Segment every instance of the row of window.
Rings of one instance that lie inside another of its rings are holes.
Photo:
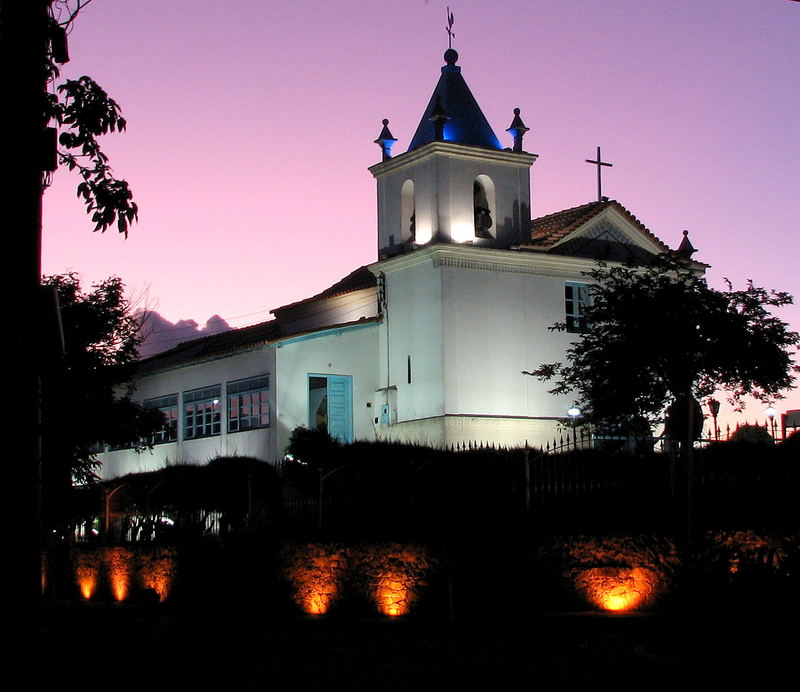
[[[179,395],[175,394],[144,400],[143,406],[160,410],[164,418],[163,427],[152,436],[151,443],[156,444],[178,440],[178,421],[182,421],[183,439],[188,440],[220,434],[222,427],[222,385],[214,385],[182,392],[182,417],[180,413]],[[226,382],[227,433],[269,427],[269,381],[268,374],[250,378]]]

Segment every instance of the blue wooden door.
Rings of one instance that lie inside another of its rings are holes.
[[[352,405],[352,376],[336,376],[330,375],[328,379],[328,431],[331,436],[345,442],[352,442],[353,438]]]

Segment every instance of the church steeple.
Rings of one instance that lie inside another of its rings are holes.
[[[433,141],[442,141],[497,150],[502,150],[501,145],[461,74],[461,67],[456,64],[458,53],[450,47],[444,54],[446,65],[441,68],[441,75],[417,128],[408,150],[413,151]],[[441,139],[437,139],[436,133],[437,124],[442,122],[441,117],[442,113],[446,115]]]
[[[381,257],[413,251],[417,247],[431,243],[468,243],[478,246],[508,248],[530,238],[530,168],[537,156],[522,150],[522,138],[528,129],[521,120],[518,108],[509,131],[514,138],[514,148],[503,148],[463,78],[456,51],[450,48],[444,54],[446,64],[420,121],[407,152],[389,158],[388,146],[394,143],[394,137],[383,132],[376,142],[381,146],[383,161],[369,168],[378,182],[378,250]]]

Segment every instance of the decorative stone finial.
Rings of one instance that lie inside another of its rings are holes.
[[[454,49],[450,48],[445,51],[444,55],[444,59],[447,65],[455,65],[459,57],[458,52]]]
[[[429,119],[433,124],[434,130],[434,141],[444,141],[444,127],[446,122],[449,118],[441,103],[440,97],[437,93],[436,96],[435,103],[430,116]]]
[[[514,117],[510,126],[506,131],[512,134],[514,139],[513,151],[523,151],[522,145],[524,134],[531,129],[525,126],[520,116],[520,108],[513,108]]]
[[[388,127],[389,119],[383,119],[382,122],[383,127],[378,138],[374,142],[380,146],[382,153],[382,160],[384,161],[391,158],[391,149],[397,139],[393,137]]]
[[[692,245],[688,237],[688,230],[683,230],[683,238],[676,252],[677,256],[684,259],[690,259],[692,255],[696,250]]]

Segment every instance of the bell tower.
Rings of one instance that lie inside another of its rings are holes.
[[[511,126],[506,130],[513,136],[513,147],[503,149],[461,74],[457,52],[451,48],[445,52],[441,75],[406,153],[391,157],[391,149],[396,140],[389,131],[387,119],[376,142],[381,147],[382,161],[369,169],[378,182],[378,251],[381,258],[412,251],[418,247],[434,243],[466,243],[478,246],[506,248],[530,238],[530,168],[537,156],[522,149],[523,137],[528,130],[516,108]]]

